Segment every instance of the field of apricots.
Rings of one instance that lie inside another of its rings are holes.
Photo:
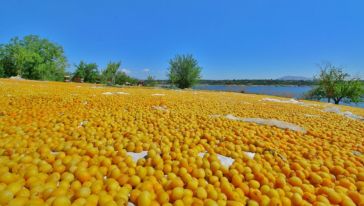
[[[271,206],[288,205],[340,205],[345,206],[364,205],[364,109],[309,101],[289,99],[269,96],[237,93],[188,90],[173,90],[139,87],[109,87],[93,84],[0,79],[0,205],[98,206],[136,205],[141,206],[170,206],[197,205],[212,206],[267,205]]]

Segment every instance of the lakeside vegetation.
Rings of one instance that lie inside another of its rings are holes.
[[[284,80],[264,79],[243,79],[223,80],[212,80],[202,79],[198,81],[198,84],[215,85],[289,85],[304,86],[308,86],[315,85],[318,83],[317,82],[310,80]],[[168,84],[171,82],[168,80],[157,80],[158,84]]]
[[[320,70],[321,69],[320,73],[317,77],[318,85],[309,92],[306,96],[311,99],[316,99],[320,100],[321,99],[326,98],[328,102],[334,101],[335,104],[339,104],[342,101],[358,103],[358,102],[363,101],[364,91],[364,85],[362,81],[358,78],[352,77],[347,73],[344,72],[342,68],[335,66],[330,63],[326,63],[320,66]]]

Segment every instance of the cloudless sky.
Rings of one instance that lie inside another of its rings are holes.
[[[277,78],[287,75],[311,77],[319,71],[315,64],[325,61],[330,61],[335,64],[345,66],[347,72],[364,77],[364,1],[360,0],[239,0],[131,0],[127,1],[117,0],[112,1],[72,0],[2,0],[0,6],[0,43],[6,43],[13,37],[35,34],[62,45],[70,65],[69,71],[75,70],[72,65],[80,61],[95,62],[102,68],[110,61],[122,60],[122,68],[128,70],[131,76],[143,78],[149,73],[160,79],[165,79],[169,61],[175,54],[191,53],[195,56],[203,68],[203,79],[238,79]]]

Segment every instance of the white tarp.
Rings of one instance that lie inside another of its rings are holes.
[[[15,76],[12,76],[8,79],[17,80],[26,80],[19,75]]]
[[[250,159],[254,159],[255,153],[251,152],[244,152]]]
[[[135,163],[140,159],[145,157],[145,155],[146,157],[148,152],[147,151],[143,151],[139,153],[131,152],[127,152],[128,155],[132,157],[132,158]]]
[[[356,156],[360,156],[363,155],[361,152],[357,151],[352,151],[352,154]]]
[[[286,103],[299,104],[303,104],[303,102],[300,102],[294,99],[285,100],[270,98],[264,98],[261,100],[266,101],[277,102],[282,103]]]
[[[342,112],[341,113],[340,108],[336,107],[328,107],[324,109],[325,112],[329,112],[334,113],[345,116],[346,117],[353,119],[360,120],[364,120],[364,117],[357,115],[353,114],[353,113],[348,111]]]
[[[156,94],[152,94],[152,96],[165,96],[165,94],[161,94],[157,93]]]
[[[108,95],[118,94],[121,95],[127,95],[130,93],[123,92],[119,91],[121,92],[105,92],[101,94]]]
[[[228,167],[229,167],[233,164],[235,160],[229,157],[218,154],[217,157],[220,161],[223,166]]]
[[[305,132],[307,131],[303,128],[297,125],[290,123],[274,119],[270,119],[254,118],[242,118],[236,117],[230,114],[226,115],[225,118],[232,120],[247,122],[251,122],[263,125],[275,126],[279,128],[285,129],[289,129],[294,131]]]
[[[319,106],[318,104],[304,103],[306,102],[299,101],[295,99],[284,100],[280,99],[270,98],[263,98],[262,101],[267,101],[280,103],[284,103],[295,104],[303,106]]]
[[[167,107],[165,106],[152,106],[153,109],[163,111],[168,111]]]
[[[82,121],[81,121],[78,127],[80,128],[81,127],[87,124],[89,122],[86,120]]]
[[[123,95],[128,95],[129,93],[124,92],[120,91],[122,92],[115,92],[116,94]]]
[[[218,158],[221,164],[222,165],[226,167],[230,167],[234,162],[235,160],[233,158],[218,154],[217,153],[217,158]],[[253,159],[255,155],[255,153],[251,152],[243,152],[251,159]],[[206,153],[207,152],[201,152],[197,154],[199,155],[198,156],[202,158],[203,158]]]

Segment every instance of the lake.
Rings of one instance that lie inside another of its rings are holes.
[[[226,91],[239,92],[244,91],[245,93],[262,94],[292,98],[298,99],[303,98],[303,95],[313,88],[311,87],[313,86],[282,86],[270,85],[266,86],[266,85],[262,86],[258,85],[248,85],[250,86],[242,85],[198,85],[193,87],[193,89],[200,90],[207,90]],[[357,104],[353,103],[340,103],[342,104],[351,106],[364,108],[364,102],[362,102]],[[324,101],[326,100],[321,100]]]

